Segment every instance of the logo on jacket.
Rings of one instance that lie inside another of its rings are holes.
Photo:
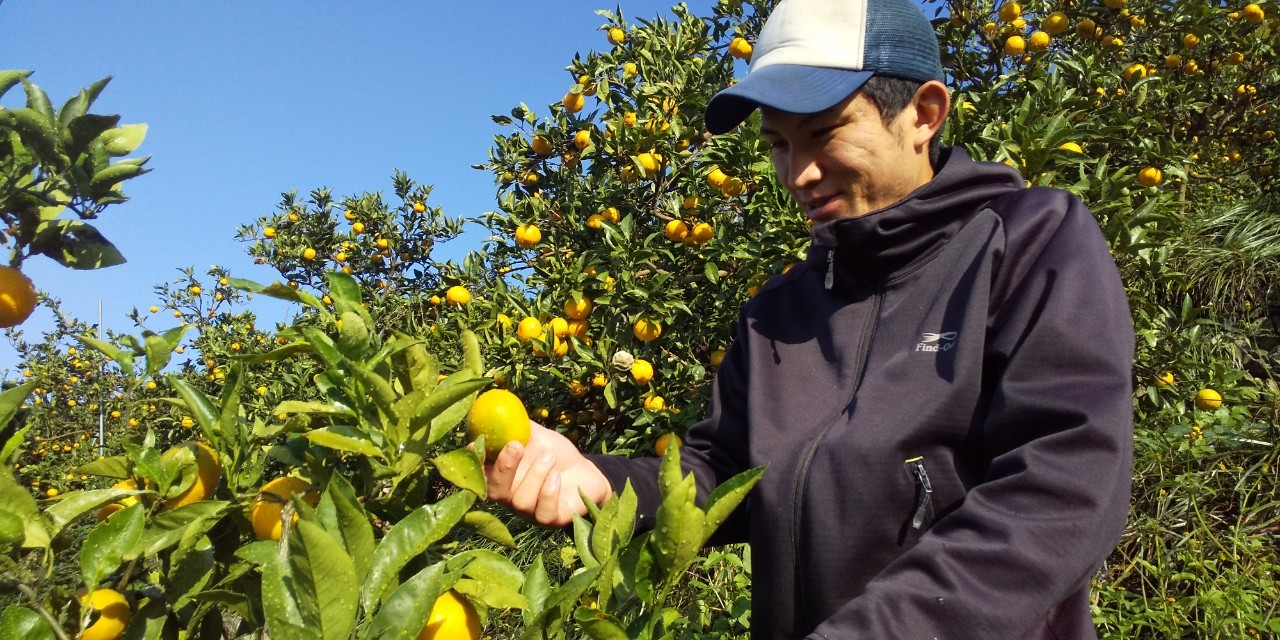
[[[951,331],[942,333],[931,333],[927,332],[922,334],[921,342],[917,343],[914,350],[916,352],[929,352],[950,351],[955,345],[955,341],[959,332]]]

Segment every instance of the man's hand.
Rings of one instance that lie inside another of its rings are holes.
[[[503,448],[492,465],[486,465],[484,469],[490,498],[509,506],[521,516],[543,526],[558,527],[570,524],[575,514],[584,515],[588,511],[579,494],[579,490],[598,505],[612,494],[610,483],[597,467],[580,453],[572,442],[559,433],[531,422],[531,434],[527,447],[513,440]]]

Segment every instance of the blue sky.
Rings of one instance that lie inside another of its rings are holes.
[[[0,3],[0,69],[28,69],[57,107],[81,88],[105,76],[115,77],[91,110],[149,124],[148,137],[136,155],[150,155],[152,172],[124,184],[131,201],[108,210],[95,224],[123,252],[129,263],[100,271],[71,271],[41,256],[25,263],[23,271],[74,315],[94,323],[100,298],[106,327],[133,332],[127,311],[157,303],[152,286],[175,279],[189,265],[200,275],[213,264],[225,265],[237,276],[270,282],[276,272],[253,264],[234,237],[235,228],[275,208],[282,191],[329,187],[338,196],[367,191],[390,193],[391,172],[399,168],[420,182],[435,185],[431,203],[453,216],[473,216],[494,208],[492,176],[469,166],[485,161],[496,127],[489,118],[524,102],[543,114],[574,82],[564,69],[576,54],[608,47],[596,9],[617,7],[593,1],[519,2],[390,2],[161,2],[9,0]],[[670,15],[671,0],[642,0],[620,3],[627,20]],[[290,308],[263,300],[254,304],[262,323],[284,320]],[[23,327],[30,341],[52,326],[50,313],[40,309]],[[13,376],[18,357],[6,340],[0,340],[0,375]],[[460,257],[482,237],[473,233],[443,248],[440,257]],[[5,106],[22,106],[22,91],[14,90],[1,102]],[[711,0],[687,3],[700,16],[710,12]],[[159,316],[153,329],[169,328],[174,319]]]

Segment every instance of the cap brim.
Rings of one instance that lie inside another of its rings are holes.
[[[715,95],[709,102],[705,112],[705,120],[708,130],[714,134],[725,133],[744,121],[757,107],[763,106],[794,113],[815,113],[831,107],[862,87],[869,78],[873,76],[873,72],[800,65],[776,64],[750,72],[739,82]]]

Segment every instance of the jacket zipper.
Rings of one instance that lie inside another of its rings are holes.
[[[912,528],[917,530],[921,528],[928,510],[932,502],[932,486],[925,469],[923,457],[917,457],[904,461],[911,469],[917,483],[919,492],[916,505],[911,522]]]
[[[824,288],[828,291],[832,289],[834,282],[834,257],[835,249],[833,248],[828,250],[827,257],[827,270],[824,279]]]
[[[797,602],[801,603],[801,626],[806,630],[813,626],[810,622],[813,617],[810,600],[805,592],[802,563],[800,561],[800,526],[803,507],[803,497],[806,492],[810,466],[820,443],[837,422],[833,418],[810,443],[806,450],[797,471],[793,505],[792,548],[792,556],[795,560],[796,574],[795,578],[799,597]],[[872,334],[877,322],[883,291],[878,282],[871,298],[872,306],[867,316],[858,351],[858,367],[851,400],[855,397],[862,381],[868,360]],[[828,271],[826,277],[826,288],[830,290],[833,278],[834,248],[828,252]]]

